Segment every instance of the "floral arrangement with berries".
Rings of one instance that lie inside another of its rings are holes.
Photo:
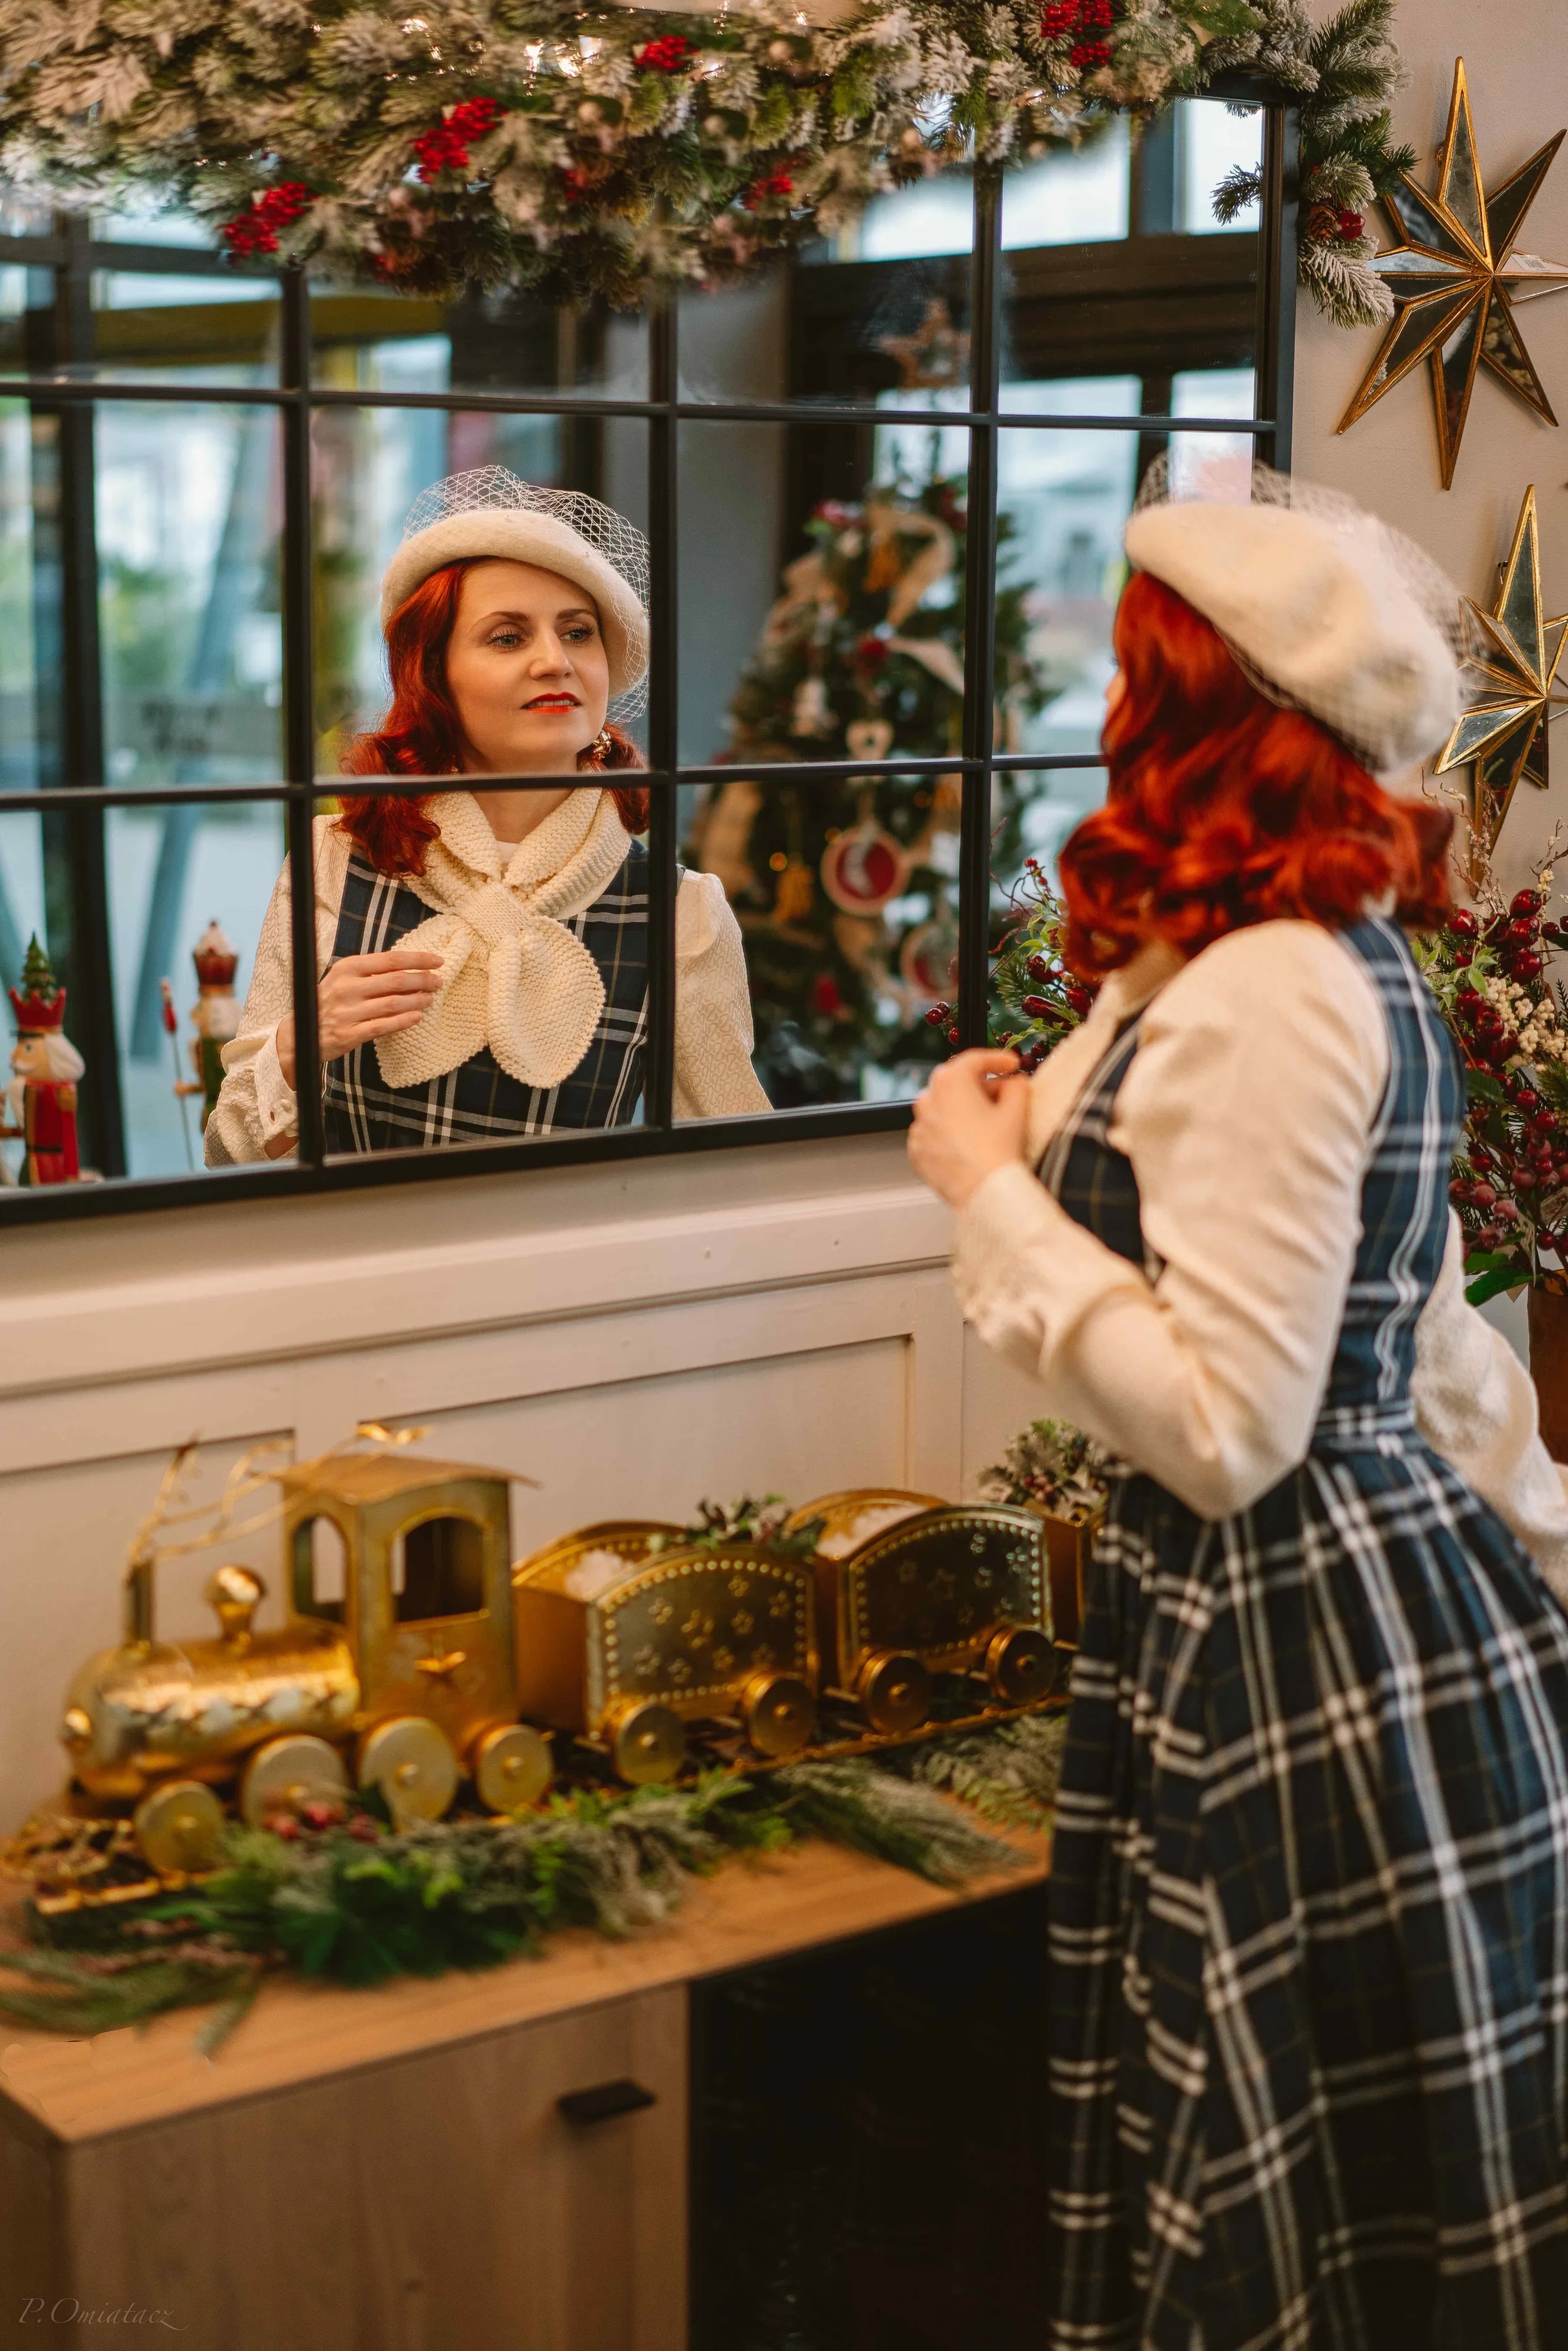
[[[344,0],[189,0],[162,12],[127,1],[0,0],[0,174],[16,187],[107,206],[130,187],[153,190],[205,217],[235,260],[308,259],[328,274],[430,294],[505,285],[634,307],[661,280],[723,281],[803,235],[832,234],[876,193],[947,167],[1011,162],[1091,137],[1119,111],[1145,119],[1229,67],[1256,66],[1301,99],[1322,196],[1307,214],[1302,278],[1333,315],[1364,317],[1377,286],[1345,224],[1375,187],[1398,61],[1389,33],[1393,0],[1356,0],[1315,31],[1296,0],[860,0],[841,20],[815,25],[789,0],[718,0],[708,14],[571,5],[565,0],[415,0],[416,14]],[[1360,310],[1342,296],[1360,268]]]
[[[1555,835],[1534,882],[1506,903],[1485,868],[1474,907],[1459,907],[1442,932],[1416,944],[1416,954],[1464,1058],[1468,1104],[1449,1190],[1467,1238],[1468,1297],[1476,1304],[1500,1291],[1541,1286],[1568,1291],[1568,1025],[1562,986],[1550,978],[1549,965],[1568,945],[1568,924],[1547,917],[1552,884],[1551,860],[1561,846]]]
[[[1067,1423],[1047,1418],[1033,1422],[1009,1443],[1001,1462],[988,1468],[979,1480],[978,1496],[984,1501],[1030,1508],[1080,1526],[1104,1510],[1111,1456],[1098,1443]]]
[[[650,1553],[674,1547],[714,1550],[736,1541],[753,1544],[783,1558],[810,1559],[826,1520],[813,1517],[790,1529],[791,1506],[782,1496],[771,1494],[759,1498],[746,1496],[727,1506],[706,1499],[699,1502],[694,1521],[668,1534],[655,1534],[647,1541]]]

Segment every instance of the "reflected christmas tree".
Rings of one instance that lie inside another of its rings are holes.
[[[704,792],[685,850],[690,861],[720,875],[743,927],[757,1028],[757,1068],[776,1106],[789,1107],[909,1091],[948,1049],[946,1032],[927,1016],[954,992],[961,786],[959,773],[795,783],[766,775],[769,763],[957,755],[962,742],[967,518],[965,479],[936,473],[925,481],[873,485],[859,501],[819,505],[731,703],[731,737],[721,759],[748,771]],[[999,586],[996,598],[996,740],[1009,746],[1058,691],[1032,651],[1025,585]],[[1004,833],[1018,833],[1018,810],[1003,796],[997,810]],[[1017,860],[1019,842],[998,841],[1000,861]],[[998,525],[1003,559],[1011,527],[1004,515]]]

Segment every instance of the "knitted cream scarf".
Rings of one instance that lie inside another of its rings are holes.
[[[591,953],[564,923],[601,896],[626,857],[629,840],[608,790],[579,788],[522,841],[507,865],[488,823],[468,792],[444,794],[432,799],[428,811],[442,830],[426,852],[424,871],[406,883],[434,913],[396,943],[401,950],[434,952],[444,959],[437,994],[415,1027],[377,1040],[375,1050],[385,1082],[397,1088],[421,1085],[458,1067],[487,1045],[500,1068],[523,1083],[548,1092],[571,1073],[587,1050],[604,1003],[604,985]]]

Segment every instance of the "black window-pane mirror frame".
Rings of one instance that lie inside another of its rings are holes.
[[[0,261],[54,275],[46,347],[26,340],[27,375],[0,377],[0,393],[52,423],[58,476],[35,572],[47,574],[52,609],[38,615],[57,643],[58,725],[41,728],[38,789],[0,792],[0,810],[42,818],[49,948],[72,1000],[70,1027],[88,1061],[81,1102],[84,1155],[108,1178],[123,1178],[126,1160],[111,975],[104,817],[109,809],[236,801],[283,805],[291,872],[312,873],[312,815],[337,780],[317,772],[312,641],[312,417],[333,405],[556,414],[584,434],[607,418],[643,419],[648,435],[648,523],[652,549],[650,751],[649,1040],[641,1125],[434,1151],[327,1160],[319,1081],[300,1084],[298,1158],[190,1176],[5,1190],[0,1196],[0,1231],[10,1224],[403,1183],[897,1129],[910,1119],[908,1102],[852,1103],[677,1123],[673,1115],[677,787],[732,779],[733,766],[680,764],[677,753],[677,514],[680,425],[689,420],[841,424],[864,446],[876,427],[932,412],[877,404],[875,387],[854,398],[823,397],[793,364],[790,397],[779,402],[691,400],[680,397],[675,300],[651,308],[647,399],[606,398],[562,390],[406,392],[336,388],[311,381],[311,287],[299,269],[246,271],[279,281],[280,362],[276,384],[92,380],[91,273],[228,275],[223,256],[182,247],[95,242],[88,223],[62,218],[52,234],[0,239]],[[940,266],[967,282],[971,405],[942,418],[970,432],[965,669],[971,680],[992,674],[998,432],[1030,424],[1136,433],[1139,472],[1173,431],[1249,435],[1260,458],[1290,466],[1300,118],[1287,98],[1257,79],[1232,75],[1207,94],[1262,106],[1264,191],[1250,285],[1237,239],[1182,238],[1177,277],[1159,279],[1158,319],[1137,307],[1155,298],[1144,237],[1173,234],[1139,193],[1127,244],[1003,254],[999,173],[975,174],[973,253]],[[282,611],[285,775],[277,784],[109,787],[105,776],[93,463],[94,406],[112,401],[239,403],[276,410],[282,434]],[[1105,305],[1134,320],[1147,411],[1178,300],[1204,295],[1203,349],[1224,349],[1225,318],[1250,301],[1257,413],[1250,418],[1029,414],[1003,402],[1004,305],[1022,294],[1060,322],[1059,351],[1023,352],[1031,378],[1096,373],[1106,343],[1096,319]],[[997,772],[1099,767],[1099,753],[1025,755],[995,750],[989,695],[967,695],[961,756],[768,766],[768,780],[962,773],[958,1022],[964,1044],[985,1042],[988,1008],[991,786]],[[312,887],[292,893],[297,1061],[302,1073],[319,1071]],[[416,794],[440,779],[386,778],[377,789]]]

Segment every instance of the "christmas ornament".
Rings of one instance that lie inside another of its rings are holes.
[[[883,719],[852,721],[845,729],[846,747],[850,757],[854,759],[876,760],[884,758],[892,748],[894,734],[892,724]]]
[[[1448,128],[1437,158],[1437,189],[1428,194],[1403,170],[1382,199],[1403,240],[1371,263],[1393,294],[1397,309],[1371,368],[1337,429],[1343,433],[1425,360],[1430,362],[1443,487],[1452,485],[1478,367],[1484,366],[1548,423],[1557,421],[1522,340],[1515,314],[1515,305],[1568,287],[1568,266],[1515,251],[1524,221],[1565,135],[1561,131],[1490,194],[1484,192],[1462,59],[1457,62]]]
[[[848,914],[875,914],[904,893],[911,863],[904,849],[894,836],[877,824],[873,810],[873,797],[863,798],[855,827],[841,833],[825,847],[819,869],[823,888],[833,904]]]
[[[1489,851],[1495,842],[1521,778],[1543,790],[1548,788],[1548,724],[1568,705],[1568,690],[1558,680],[1568,629],[1568,615],[1550,620],[1543,615],[1535,487],[1527,491],[1508,559],[1500,568],[1497,598],[1489,612],[1467,599],[1463,602],[1471,641],[1469,665],[1482,679],[1481,692],[1457,724],[1436,766],[1437,775],[1474,763],[1473,824]]]
[[[909,933],[899,950],[899,969],[914,998],[922,1006],[943,1001],[957,988],[958,924],[948,908],[945,893],[939,893],[933,917]]]
[[[67,992],[57,984],[47,955],[35,935],[30,941],[23,968],[21,988],[8,991],[17,1027],[16,1041],[10,1057],[13,1077],[5,1096],[6,1122],[0,1125],[0,1135],[23,1141],[25,1146],[21,1181],[26,1186],[55,1185],[80,1180],[77,1134],[78,1083],[86,1070],[81,1056],[62,1032]]]
[[[1293,0],[1066,0],[1019,9],[936,0],[890,11],[881,0],[857,0],[830,22],[810,23],[791,0],[683,16],[647,6],[586,15],[566,0],[427,0],[410,16],[349,0],[313,0],[312,6],[39,9],[29,0],[0,0],[0,177],[108,210],[140,185],[206,218],[232,254],[314,261],[325,276],[443,298],[512,285],[575,303],[591,295],[637,308],[652,285],[732,280],[779,250],[847,226],[871,194],[941,167],[1021,162],[1076,145],[1120,111],[1143,121],[1229,68],[1257,63],[1301,99],[1305,149],[1314,172],[1299,251],[1301,279],[1333,316],[1364,315],[1372,277],[1337,224],[1373,188],[1388,155],[1386,102],[1399,75],[1388,0],[1354,0],[1315,28]],[[961,333],[933,306],[906,360],[917,382],[957,383],[967,371]]]
[[[775,860],[779,874],[773,914],[773,921],[781,927],[799,925],[810,911],[814,896],[814,885],[810,870],[800,858]]]

